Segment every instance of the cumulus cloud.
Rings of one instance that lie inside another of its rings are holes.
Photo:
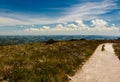
[[[36,28],[28,28],[23,31],[31,32],[30,31],[32,32],[39,31],[41,30],[37,28]]]
[[[99,19],[94,19],[96,20],[92,20],[91,22],[93,26],[102,27],[106,26],[107,24],[107,22],[103,20]]]
[[[86,27],[86,25],[82,22],[84,21],[78,20],[74,21],[79,24],[77,25],[81,27]]]
[[[47,30],[51,28],[48,26],[43,26],[42,29],[43,29]]]
[[[74,29],[78,27],[77,25],[73,24],[68,24],[67,26],[72,29]]]
[[[120,30],[119,28],[114,25],[116,24],[112,24],[112,26],[108,26],[108,22],[104,20],[100,19],[97,19],[89,21],[93,24],[90,25],[84,24],[82,20],[80,20],[74,21],[78,24],[70,23],[72,24],[59,24],[55,26],[57,27],[53,28],[46,26],[44,26],[40,28],[33,28],[25,29],[25,31],[31,32],[39,34],[49,34],[47,33],[52,34],[64,34],[62,35],[67,34],[79,34],[77,35],[82,34],[87,34],[85,35],[89,34],[93,34],[91,35],[95,34],[96,36],[96,34],[101,35],[113,35],[111,34],[116,35],[120,35]]]
[[[104,20],[100,19],[96,19],[91,21],[92,25],[91,26],[95,27],[90,30],[96,31],[107,32],[115,31],[119,31],[119,27],[118,29],[115,25],[116,24],[112,24],[112,26],[108,26],[108,22]]]

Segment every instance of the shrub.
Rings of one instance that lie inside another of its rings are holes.
[[[0,78],[0,82],[1,82],[4,80],[8,80],[11,82],[68,82],[69,80],[68,75],[70,76],[74,75],[78,68],[82,66],[85,61],[90,57],[98,45],[104,42],[98,41],[89,40],[81,41],[82,40],[76,41],[62,41],[55,43],[56,41],[52,40],[54,39],[50,39],[45,43],[32,43],[32,45],[30,44],[12,45],[8,46],[2,46],[2,48],[0,48],[0,77],[3,77],[2,81]],[[3,69],[4,65],[6,67],[4,71]],[[50,45],[46,45],[46,43],[48,44],[52,44]],[[9,66],[9,70],[8,68]],[[56,44],[53,44],[54,43]]]
[[[55,40],[51,39],[50,38],[47,42],[47,44],[52,44],[56,42]]]
[[[78,41],[78,39],[71,39],[68,41]]]
[[[85,38],[81,38],[80,40],[87,40]]]
[[[120,40],[120,37],[117,39]]]

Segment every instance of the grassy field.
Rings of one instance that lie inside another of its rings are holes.
[[[120,41],[119,39],[115,45],[114,43],[114,46],[116,54],[120,60]]]
[[[77,69],[81,67],[84,63],[92,54],[98,45],[105,42],[106,41],[100,41],[90,40],[92,41],[84,40],[81,40],[77,41],[64,41],[58,42],[51,44],[46,44],[46,42],[37,43],[27,44],[12,45],[4,46],[0,46],[0,82],[4,81],[13,82],[68,82],[69,80],[68,75],[71,76],[77,71]]]

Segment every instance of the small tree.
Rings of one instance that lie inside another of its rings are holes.
[[[78,39],[71,39],[68,41],[78,41]]]
[[[51,39],[50,39],[45,43],[48,44],[52,44],[56,42],[55,40]]]
[[[120,40],[120,37],[117,39]]]
[[[80,40],[87,40],[85,38],[81,38]]]

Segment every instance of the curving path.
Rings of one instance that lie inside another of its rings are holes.
[[[120,60],[116,57],[118,56],[115,56],[114,50],[111,43],[106,43],[105,45],[104,43],[105,47],[105,51],[101,51],[101,49],[103,45],[103,44],[99,45],[94,53],[91,57],[85,64],[82,68],[83,69],[78,70],[78,71],[74,76],[70,78],[72,80],[69,82],[120,82]]]

